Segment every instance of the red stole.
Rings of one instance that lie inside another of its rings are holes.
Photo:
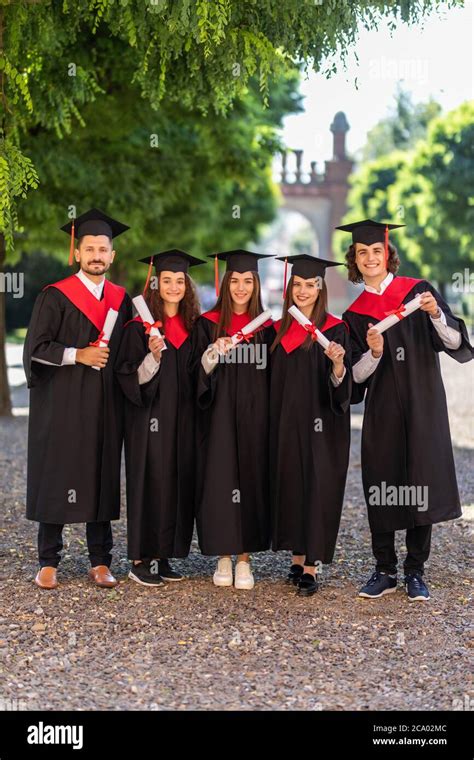
[[[163,332],[162,333],[164,338],[169,342],[178,350],[189,336],[189,332],[186,328],[181,315],[178,314],[172,317],[165,317]],[[142,319],[138,316],[126,323],[135,322],[143,323]]]
[[[379,321],[383,319],[387,316],[387,312],[391,312],[397,310],[401,305],[408,293],[422,280],[409,277],[400,277],[396,276],[383,293],[379,295],[364,290],[347,310],[352,312],[371,317]]]
[[[252,321],[246,311],[244,314],[237,314],[233,312],[230,325],[226,329],[227,335],[231,336],[240,331],[244,327]],[[218,324],[220,316],[220,312],[216,310],[203,313],[201,316],[216,324]],[[267,327],[272,324],[272,320],[270,318],[255,332],[259,332],[263,327]]]
[[[124,288],[113,284],[106,279],[104,283],[103,298],[99,301],[76,275],[72,276],[47,286],[44,288],[54,287],[64,294],[75,307],[88,318],[91,323],[96,327],[99,332],[102,330],[108,310],[111,308],[118,311],[122,303],[126,292]]]
[[[293,318],[287,330],[283,336],[280,342],[282,346],[287,354],[300,347],[308,336],[308,333],[305,329],[296,319]],[[325,331],[338,324],[344,324],[347,329],[347,325],[341,320],[331,314],[328,313],[324,324],[319,330],[324,333]],[[278,332],[281,323],[281,319],[275,323],[275,328]]]

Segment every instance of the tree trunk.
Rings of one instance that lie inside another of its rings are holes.
[[[0,291],[0,416],[11,416],[12,412],[7,370],[6,351],[6,316],[5,312],[6,302],[6,294],[3,287]],[[3,274],[5,266],[6,258],[5,242],[4,235],[0,232],[0,274]]]
[[[440,281],[439,283],[438,281],[438,287],[440,294],[443,298],[445,301],[446,299],[446,284],[444,281]]]

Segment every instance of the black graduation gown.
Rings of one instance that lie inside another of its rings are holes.
[[[194,517],[194,439],[195,387],[191,363],[191,340],[178,316],[165,321],[164,331],[167,347],[162,353],[160,367],[150,382],[139,385],[137,370],[148,351],[148,339],[142,321],[138,318],[129,323],[125,328],[116,364],[117,377],[125,397],[125,447],[128,529],[128,555],[130,559],[145,559],[188,556],[192,536]]]
[[[275,335],[272,323],[267,323],[249,343],[259,342],[266,358],[266,369],[258,368],[257,363],[219,363],[208,377],[201,364],[202,354],[214,340],[216,312],[208,312],[209,318],[203,314],[197,322],[194,331],[194,350],[197,378],[197,443],[198,469],[197,492],[197,526],[200,548],[204,555],[229,555],[267,550],[270,545],[270,523],[268,481],[268,411],[270,347]],[[249,321],[248,317],[240,318],[234,314],[232,326],[226,331],[231,335]]]
[[[98,301],[77,277],[73,276],[42,290],[35,303],[24,347],[24,367],[30,394],[30,406],[28,440],[27,500],[26,517],[31,520],[60,524],[114,520],[120,517],[120,465],[123,436],[123,399],[113,369],[123,326],[131,317],[131,301],[122,288],[105,281],[102,301]],[[109,343],[110,355],[106,367],[100,371],[82,364],[62,366],[52,366],[33,361],[32,356],[60,365],[65,347],[83,348],[96,341],[109,307],[120,311]]]
[[[419,293],[430,291],[445,315],[448,325],[461,333],[462,341],[458,350],[446,349],[426,313],[418,309],[385,332],[383,355],[375,372],[363,384],[354,383],[353,402],[358,403],[365,396],[365,409],[362,434],[362,476],[371,532],[386,532],[442,522],[459,517],[461,512],[450,433],[445,393],[441,374],[438,352],[444,351],[461,363],[469,361],[473,355],[464,321],[455,317],[439,293],[426,281],[396,276],[381,296],[364,291],[343,316],[349,325],[352,345],[352,360],[353,366],[368,349],[366,338],[369,322],[374,324],[383,319],[386,313],[411,300]],[[419,502],[406,505],[410,499],[407,492],[399,498],[405,505],[390,505],[387,487],[418,486]],[[369,502],[385,492],[382,505]],[[428,502],[424,501],[427,486]]]
[[[345,349],[346,374],[341,384],[336,388],[331,381],[332,363],[325,354],[321,346],[315,342],[308,351],[300,347],[308,333],[294,320],[272,355],[270,407],[270,474],[273,527],[273,550],[284,549],[304,553],[310,559],[328,564],[333,560],[343,503],[350,445],[350,412],[351,384],[350,343],[348,329],[341,320],[329,315],[321,330],[328,339],[340,343]]]

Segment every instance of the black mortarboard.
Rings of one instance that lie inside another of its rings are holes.
[[[382,223],[367,219],[365,220],[336,227],[339,230],[352,233],[352,243],[354,244],[358,242],[367,245],[371,245],[378,242],[384,243],[385,249],[385,260],[387,263],[388,257],[388,240],[389,230],[404,227],[405,225]]]
[[[86,235],[105,235],[111,240],[129,229],[128,226],[114,219],[103,212],[96,208],[92,208],[75,219],[71,220],[59,229],[71,235],[69,262],[69,266],[73,263],[74,241]]]
[[[146,282],[144,292],[147,290],[153,265],[157,274],[163,271],[182,272],[187,273],[190,266],[193,266],[206,263],[206,262],[179,249],[170,249],[138,260],[149,265],[148,273]]]
[[[230,251],[222,252],[215,254],[210,254],[208,258],[214,258],[215,266],[215,282],[216,296],[219,292],[219,283],[218,260],[226,261],[226,271],[232,271],[240,273],[244,273],[248,271],[258,272],[258,263],[259,259],[268,258],[268,254],[260,254],[242,249],[236,249]]]
[[[277,257],[277,260],[285,261],[284,282],[284,298],[286,294],[287,272],[287,264],[293,265],[291,276],[295,275],[307,279],[317,277],[324,277],[326,268],[343,265],[341,263],[327,260],[307,254],[299,254],[297,255]]]

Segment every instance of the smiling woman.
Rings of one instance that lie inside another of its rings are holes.
[[[199,313],[199,305],[194,284],[188,273],[189,267],[201,264],[201,260],[175,248],[139,260],[155,268],[156,276],[147,278],[145,297],[155,325],[163,328],[166,339],[166,352],[161,338],[152,334],[152,326],[138,318],[125,325],[115,369],[117,379],[125,397],[125,457],[127,480],[128,556],[133,563],[129,575],[130,579],[144,586],[163,587],[164,581],[183,581],[183,576],[175,571],[168,562],[169,558],[183,558],[188,555],[193,531],[194,473],[194,443],[195,391],[192,360],[192,330]]]
[[[263,312],[257,261],[265,256],[240,249],[216,254],[214,259],[226,261],[226,270],[215,306],[198,320],[195,333],[195,353],[197,368],[197,428],[198,432],[197,525],[200,547],[203,554],[220,556],[213,579],[216,586],[250,590],[255,586],[250,564],[250,553],[267,550],[270,544],[270,521],[268,497],[267,437],[268,431],[268,367],[263,365],[261,351],[243,355],[233,348],[231,336],[243,330],[252,320]],[[273,327],[270,320],[245,338],[251,346],[262,348],[264,358],[274,337]],[[234,580],[231,555],[237,555]],[[236,361],[225,361],[230,354]]]

